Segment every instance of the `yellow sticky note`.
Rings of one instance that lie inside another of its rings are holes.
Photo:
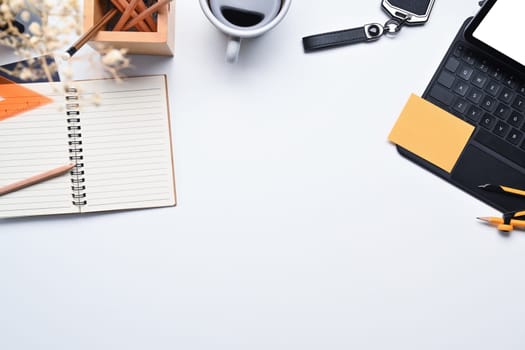
[[[390,133],[388,139],[392,142],[404,148],[435,165],[444,170],[450,173],[457,161],[466,145],[474,130],[473,126],[444,110],[417,96],[412,94],[397,121]]]

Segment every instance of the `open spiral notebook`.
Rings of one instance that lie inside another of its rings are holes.
[[[110,79],[77,81],[66,88],[59,82],[24,84],[27,88],[51,99],[50,103],[0,120],[0,187],[59,166],[73,162],[76,166],[69,173],[0,197],[0,218],[9,217],[76,213],[171,206],[176,204],[175,185],[166,76],[160,75],[142,77],[126,78],[120,83]],[[5,99],[2,109],[21,108],[15,103],[5,105]],[[95,97],[101,103],[97,105],[93,103]]]

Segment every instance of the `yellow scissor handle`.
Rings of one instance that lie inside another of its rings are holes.
[[[504,223],[497,225],[497,229],[504,232],[511,232],[514,228],[515,227],[511,224],[502,224]]]
[[[510,213],[504,214],[503,221],[504,222],[499,223],[497,227],[500,231],[508,232],[512,231],[515,227],[525,227],[525,220],[515,219],[525,216],[525,211],[519,211],[521,212]],[[513,216],[509,218],[507,215],[511,215]]]
[[[518,217],[525,216],[525,211],[519,211],[521,212],[516,212],[513,217]]]
[[[524,196],[525,198],[525,190],[522,190],[509,187],[505,186],[500,186],[504,191],[515,194],[520,196]]]

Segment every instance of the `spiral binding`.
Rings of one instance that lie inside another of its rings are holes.
[[[68,126],[67,126],[69,142],[69,159],[76,165],[70,172],[71,176],[72,202],[75,206],[83,206],[87,204],[86,195],[85,190],[86,190],[84,174],[84,170],[82,140],[80,121],[80,112],[78,100],[79,100],[77,88],[71,87],[66,87],[66,113]]]

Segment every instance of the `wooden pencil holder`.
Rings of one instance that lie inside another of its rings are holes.
[[[110,45],[115,48],[121,48],[128,49],[128,54],[140,54],[170,56],[174,55],[175,15],[175,0],[160,9],[156,18],[157,26],[156,31],[152,32],[126,31],[115,31],[101,30],[92,39],[89,43],[90,47],[99,44],[103,44]],[[103,17],[107,1],[101,0],[84,0],[83,25],[83,33],[88,30]]]

